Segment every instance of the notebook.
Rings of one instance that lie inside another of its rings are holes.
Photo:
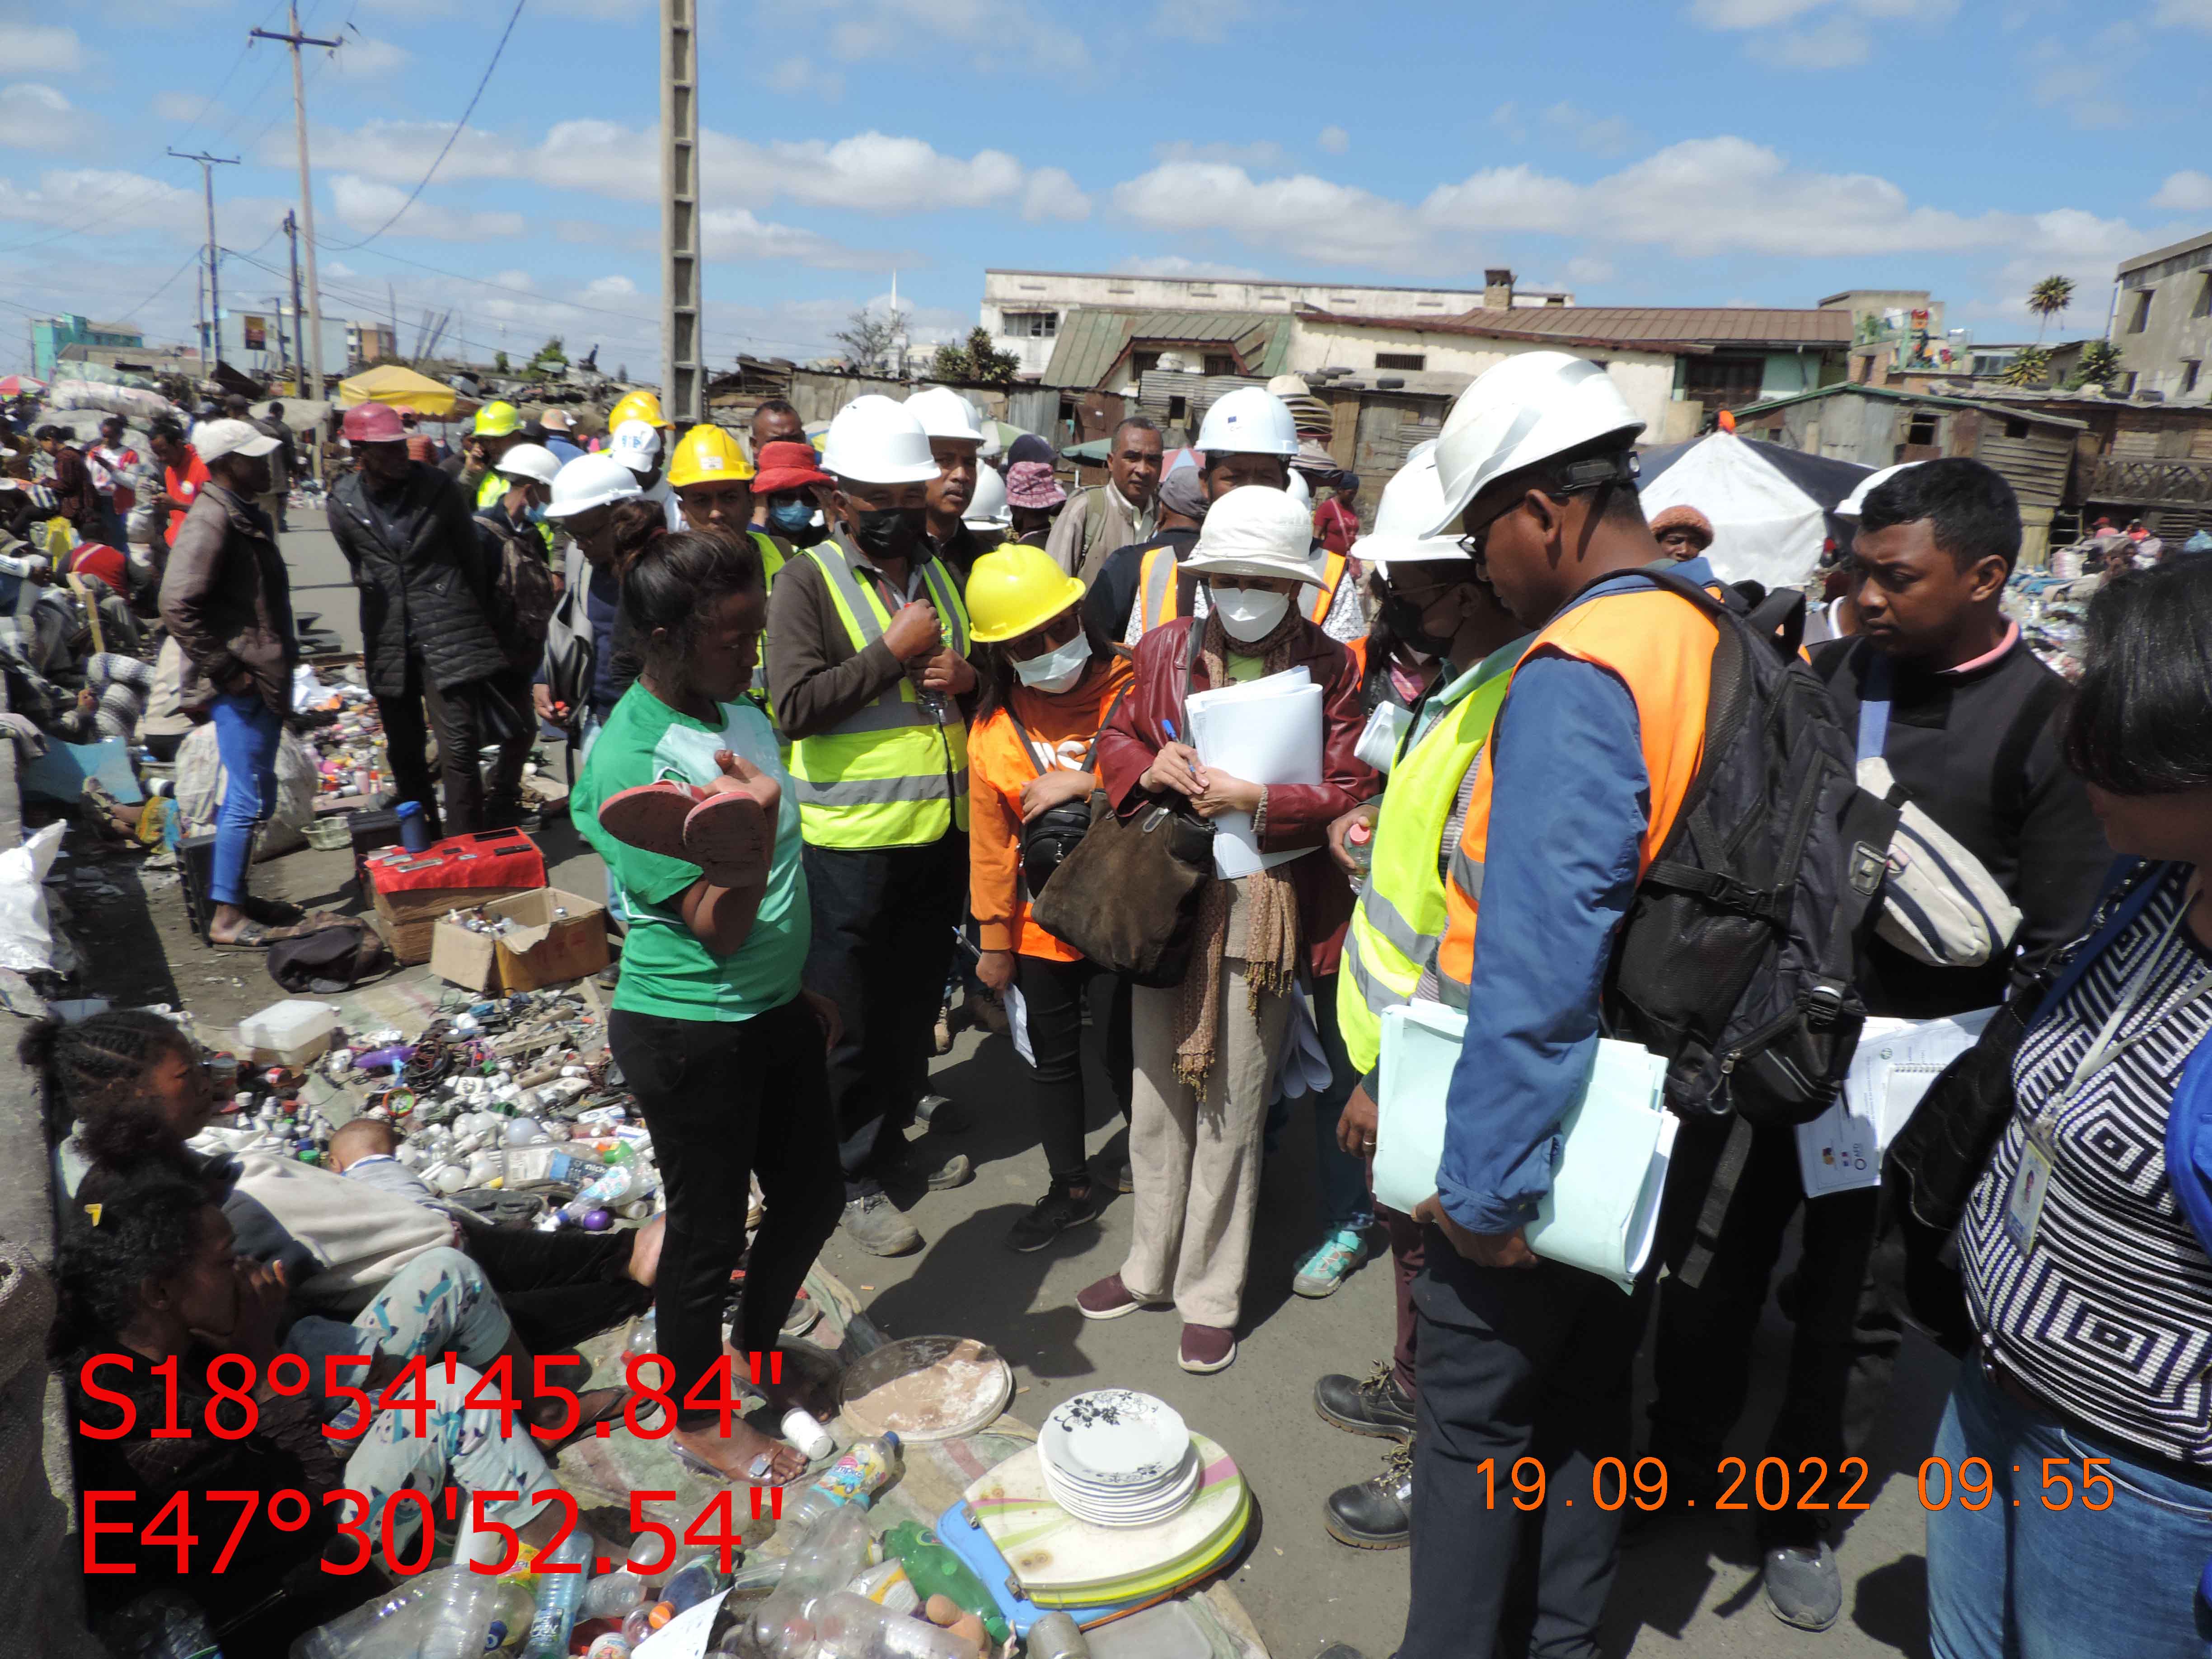
[[[1633,1044],[1607,1039],[1598,1042],[1590,1079],[1560,1127],[1551,1188],[1525,1233],[1530,1249],[1541,1257],[1601,1275],[1629,1291],[1651,1255],[1677,1121],[1662,1105],[1666,1060]],[[1443,1139],[1446,1093],[1465,1029],[1465,1016],[1431,1002],[1416,1002],[1389,1009],[1382,1016],[1374,1188],[1378,1201],[1405,1212],[1435,1193]]]

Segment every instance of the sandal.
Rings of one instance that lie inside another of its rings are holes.
[[[578,1396],[577,1420],[557,1439],[538,1443],[548,1456],[581,1439],[597,1437],[598,1426],[603,1424],[623,1425],[629,1395],[622,1388],[608,1388],[586,1391]]]
[[[660,782],[623,789],[602,802],[597,812],[601,827],[623,843],[664,856],[691,861],[684,840],[686,818],[703,799],[702,793],[684,784]]]
[[[778,1482],[769,1480],[774,1466],[774,1451],[763,1451],[756,1455],[742,1474],[732,1474],[691,1451],[672,1437],[668,1443],[672,1454],[679,1465],[709,1480],[734,1484],[741,1481],[749,1485],[790,1487],[804,1478],[808,1466],[805,1464],[787,1480]],[[787,1443],[777,1442],[781,1448]]]
[[[241,902],[239,907],[249,920],[270,927],[295,926],[307,918],[303,907],[286,902],[264,898],[249,894]]]
[[[210,934],[205,941],[210,947],[219,950],[252,951],[264,950],[270,945],[298,937],[299,930],[294,927],[271,927],[249,918],[241,926],[237,934],[230,939],[218,939]]]

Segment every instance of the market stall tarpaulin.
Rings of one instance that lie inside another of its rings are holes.
[[[475,409],[475,403],[444,384],[399,365],[389,364],[368,369],[338,384],[339,406],[349,409],[371,401],[410,409],[426,418],[447,422]]]
[[[1716,540],[1706,556],[1717,574],[1729,581],[1756,580],[1770,589],[1800,586],[1814,575],[1826,540],[1844,538],[1849,528],[1833,517],[1836,507],[1872,470],[1864,466],[1720,431],[1692,442],[1656,447],[1641,452],[1640,495],[1647,519],[1670,506],[1688,505],[1704,513],[1715,526]]]

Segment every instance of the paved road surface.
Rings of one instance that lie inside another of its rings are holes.
[[[1311,1121],[1296,1118],[1267,1170],[1239,1359],[1226,1373],[1194,1378],[1175,1365],[1176,1323],[1166,1313],[1086,1325],[1073,1308],[1076,1291],[1120,1266],[1127,1245],[1131,1205],[1119,1199],[1096,1228],[1037,1254],[1012,1253],[1002,1243],[1009,1224],[1046,1188],[1046,1168],[1025,1112],[1023,1070],[1006,1041],[966,1033],[933,1069],[935,1085],[973,1112],[977,1127],[942,1149],[967,1152],[978,1171],[965,1188],[905,1200],[928,1243],[918,1255],[884,1261],[833,1239],[826,1259],[894,1336],[955,1331],[993,1341],[1018,1370],[1017,1412],[1033,1425],[1069,1395],[1111,1383],[1155,1391],[1231,1448],[1251,1476],[1261,1505],[1256,1536],[1236,1583],[1278,1659],[1309,1659],[1329,1639],[1345,1639],[1383,1659],[1401,1633],[1407,1593],[1408,1556],[1346,1550],[1322,1532],[1318,1507],[1330,1489],[1376,1472],[1383,1443],[1348,1436],[1320,1421],[1310,1405],[1313,1378],[1328,1369],[1360,1372],[1388,1352],[1394,1328],[1387,1261],[1370,1265],[1334,1298],[1308,1303],[1287,1293],[1293,1261],[1312,1241],[1304,1223],[1313,1194]],[[1949,1361],[1917,1340],[1908,1349],[1875,1462],[1881,1485],[1841,1547],[1847,1599],[1838,1626],[1817,1636],[1779,1625],[1759,1601],[1747,1516],[1676,1519],[1630,1551],[1612,1601],[1607,1652],[1711,1659],[1753,1655],[1830,1659],[1926,1654],[1923,1520],[1914,1480],[1948,1383]],[[325,623],[358,647],[358,607],[342,560],[317,514],[299,514],[284,544],[299,611],[323,611]],[[1755,1460],[1787,1350],[1789,1327],[1770,1306],[1754,1353],[1759,1384],[1737,1447]],[[605,893],[602,871],[563,821],[544,836],[554,884],[595,897]],[[1118,1128],[1097,1123],[1092,1150],[1122,1151]],[[1093,1055],[1093,1099],[1106,1100]]]

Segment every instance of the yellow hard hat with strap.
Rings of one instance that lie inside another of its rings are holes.
[[[473,431],[477,436],[501,437],[512,435],[520,431],[522,422],[519,410],[513,404],[503,401],[494,401],[483,406],[474,416]]]
[[[690,485],[711,481],[748,481],[755,476],[756,469],[733,436],[717,425],[707,423],[692,428],[675,446],[665,477],[671,486],[679,490]]]
[[[1019,544],[1003,546],[977,558],[967,582],[965,599],[975,640],[992,644],[1022,636],[1079,602],[1085,593],[1083,583],[1063,570],[1055,559],[1043,549]]]

